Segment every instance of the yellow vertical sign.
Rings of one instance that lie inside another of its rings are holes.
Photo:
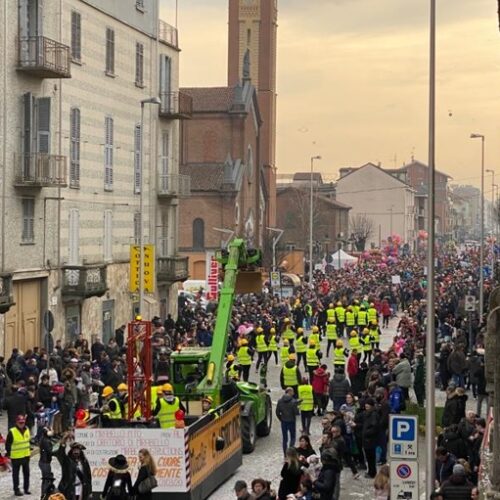
[[[154,271],[155,267],[154,254],[154,245],[144,245],[144,274],[143,278],[144,286],[144,291],[150,293],[154,293]],[[129,292],[139,292],[140,260],[140,246],[135,245],[131,245],[130,250],[130,271]]]

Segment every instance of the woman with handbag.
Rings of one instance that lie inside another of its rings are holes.
[[[115,457],[110,458],[108,462],[110,467],[101,498],[108,500],[127,500],[131,498],[132,492],[132,483],[127,460],[124,455],[119,454]]]
[[[138,475],[133,487],[134,494],[136,495],[136,500],[152,500],[152,491],[157,485],[157,481],[155,477],[156,473],[156,466],[153,458],[147,449],[140,449],[138,456],[140,464]]]

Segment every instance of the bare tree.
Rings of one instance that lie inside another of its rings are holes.
[[[357,251],[364,251],[365,249],[367,239],[373,234],[373,230],[374,224],[373,220],[365,214],[356,214],[350,218],[349,226],[352,238]]]

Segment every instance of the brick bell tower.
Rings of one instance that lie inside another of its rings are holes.
[[[276,165],[275,161],[276,139],[276,71],[277,43],[277,6],[278,0],[229,0],[228,72],[228,86],[234,86],[243,79],[243,62],[246,51],[250,54],[250,78],[257,91],[260,111],[263,122],[261,129],[260,146],[260,159],[263,166],[268,194],[266,211],[267,215],[266,226],[274,227],[276,223]]]

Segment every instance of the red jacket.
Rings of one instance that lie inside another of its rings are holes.
[[[330,374],[320,367],[313,371],[313,376],[311,384],[313,388],[313,392],[319,394],[328,394],[329,380]]]
[[[355,377],[357,374],[359,370],[359,366],[358,361],[356,356],[351,355],[348,359],[347,366],[347,373],[349,377],[350,378]]]

